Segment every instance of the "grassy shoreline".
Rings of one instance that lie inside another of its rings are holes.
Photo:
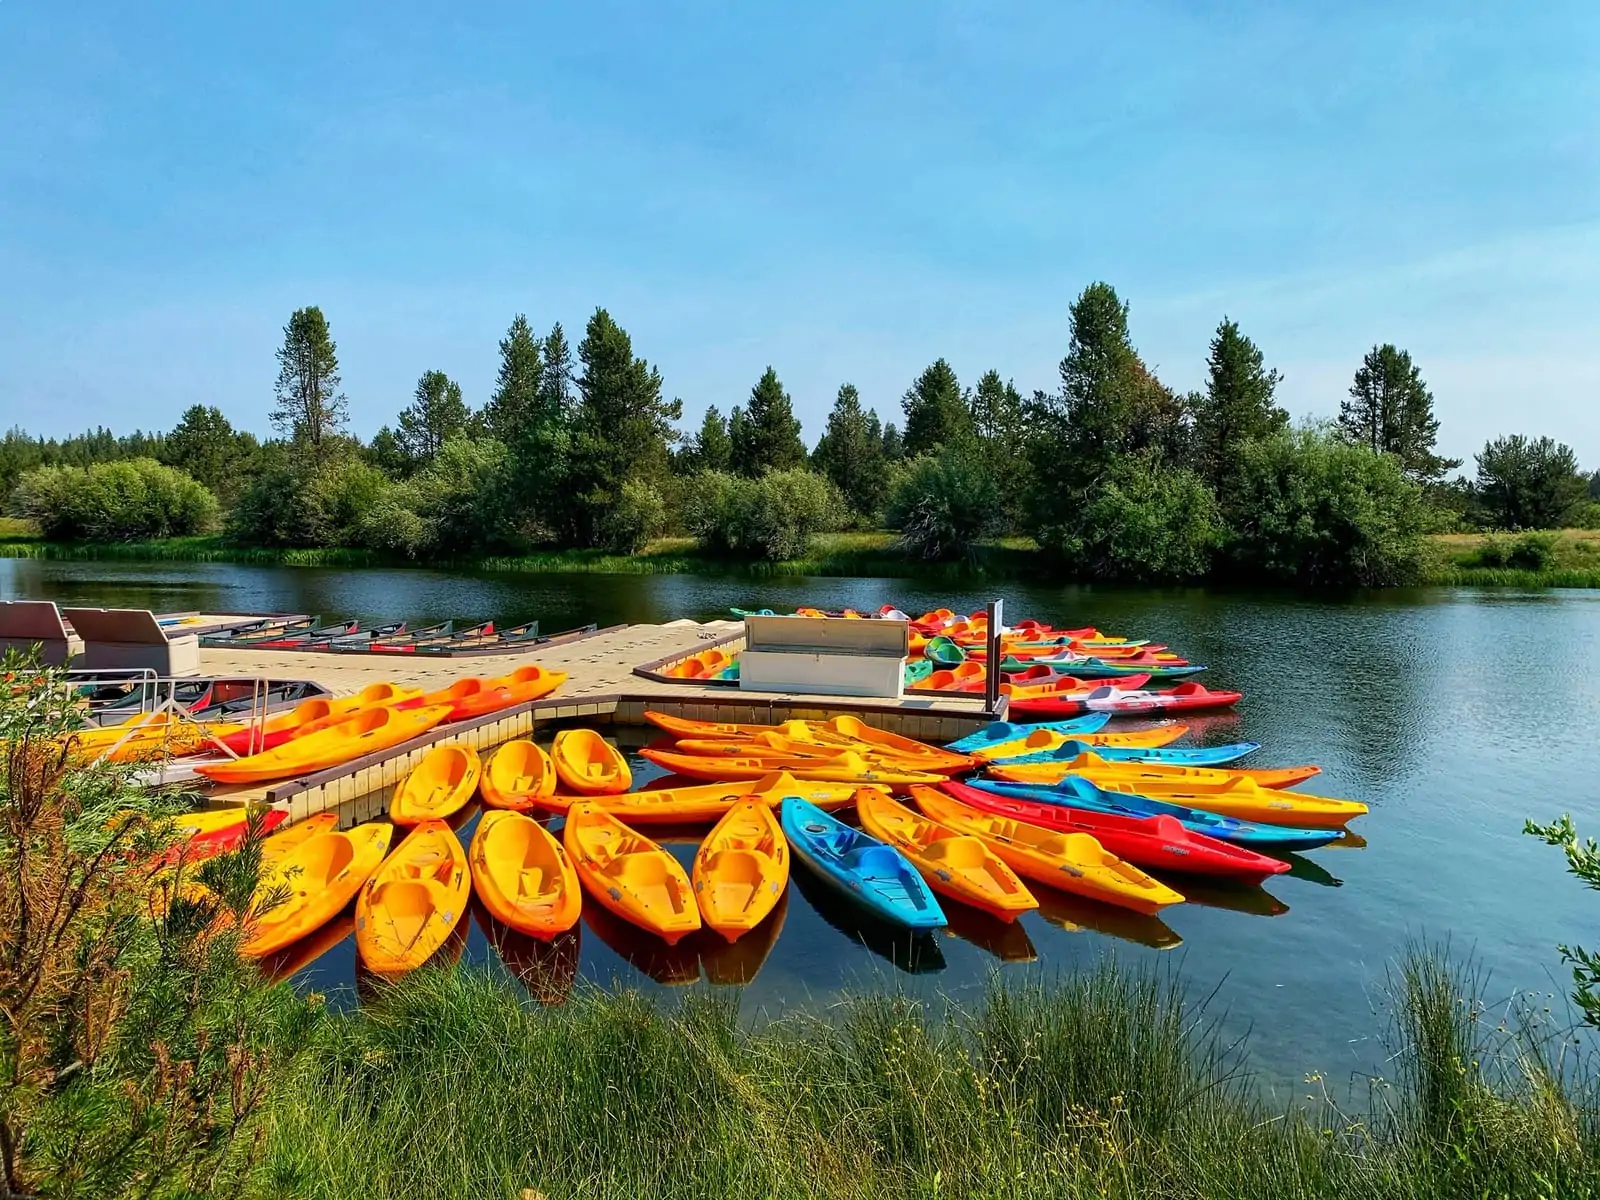
[[[633,556],[594,550],[565,550],[516,555],[487,555],[428,562],[429,568],[494,573],[561,574],[741,574],[753,577],[876,577],[932,580],[1082,582],[1053,569],[1026,538],[978,545],[968,562],[932,563],[911,559],[896,547],[894,533],[880,531],[819,536],[805,559],[772,563],[725,559],[700,553],[690,538],[657,538]],[[1571,531],[1522,535],[1437,535],[1429,538],[1422,586],[1531,588],[1600,588],[1600,531]],[[299,567],[415,567],[424,565],[405,557],[356,548],[287,548],[234,546],[215,535],[128,543],[57,543],[11,530],[0,532],[0,558],[30,558],[57,561],[190,562]]]
[[[1580,1197],[1600,1195],[1600,1161],[1589,1093],[1553,1065],[1554,1043],[1508,1013],[1500,1023],[1473,998],[1472,980],[1425,956],[1412,956],[1392,982],[1395,1079],[1373,1083],[1364,1102],[1342,1101],[1313,1073],[1293,1104],[1268,1101],[1241,1057],[1166,972],[1126,972],[1111,963],[1046,982],[1007,986],[996,979],[981,1002],[944,1009],[893,994],[843,998],[822,1015],[745,1023],[731,999],[694,993],[676,1004],[584,987],[562,1008],[532,1007],[513,982],[483,970],[425,971],[368,997],[360,1009],[328,1014],[272,1099],[259,1194],[315,1197],[726,1197],[1167,1197],[1310,1198]]]

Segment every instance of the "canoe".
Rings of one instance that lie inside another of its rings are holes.
[[[469,850],[472,877],[477,894],[491,914],[510,928],[545,940],[572,928],[580,917],[582,899],[579,879],[562,845],[541,823],[517,812],[490,811],[480,819]]]
[[[349,831],[325,830],[312,834],[261,874],[256,894],[258,904],[271,905],[249,917],[247,938],[242,947],[242,953],[255,958],[281,950],[336,917],[378,868],[388,850],[394,826],[380,822],[362,824]]]
[[[1137,818],[1166,815],[1172,817],[1189,830],[1230,843],[1275,851],[1315,849],[1342,838],[1338,829],[1300,829],[1282,826],[1257,824],[1145,796],[1105,791],[1086,780],[1075,776],[1054,785],[1018,785],[983,779],[970,780],[966,786],[1001,796]]]
[[[1003,721],[991,723],[979,731],[946,744],[946,749],[963,754],[976,754],[986,749],[1026,737],[1035,732],[1057,733],[1072,736],[1098,733],[1110,720],[1109,714],[1091,714],[1080,717],[1044,725],[1021,725]]]
[[[1288,864],[1250,849],[1189,830],[1171,816],[1140,817],[1098,812],[999,795],[952,781],[942,786],[946,793],[974,810],[1023,821],[1051,831],[1091,833],[1114,856],[1143,868],[1201,875],[1220,875],[1251,883],[1288,870]]]
[[[1013,758],[1055,749],[1072,740],[1088,743],[1097,750],[1102,747],[1157,748],[1168,745],[1188,733],[1188,726],[1181,724],[1167,724],[1144,730],[1114,733],[1103,733],[1070,735],[1046,731],[1029,733],[1012,741],[996,743],[973,751],[973,756],[985,763],[1006,761]]]
[[[787,796],[797,796],[828,811],[850,805],[859,784],[799,780],[785,772],[771,772],[757,779],[722,782],[683,787],[673,787],[595,797],[553,795],[538,797],[538,807],[564,813],[575,802],[589,798],[620,820],[630,824],[718,822],[741,798],[755,795],[774,808]]]
[[[717,758],[647,748],[640,751],[641,756],[677,774],[706,781],[752,780],[775,771],[786,771],[798,779],[882,785],[892,788],[917,783],[938,783],[943,776],[930,772],[886,766],[879,760],[869,760],[852,751],[826,758],[769,759],[732,756]]]
[[[218,740],[235,754],[247,754],[272,749],[295,737],[308,726],[323,721],[334,713],[332,701],[324,698],[314,698],[301,703],[291,710],[268,718],[260,727],[249,726],[226,735]]]
[[[338,830],[339,820],[338,815],[329,811],[314,814],[263,839],[260,855],[260,873],[263,877],[290,853],[297,849],[312,837]]]
[[[197,765],[196,772],[213,781],[223,783],[249,783],[314,772],[390,748],[426,732],[445,719],[449,710],[440,705],[401,712],[387,706],[363,711],[319,732],[299,737],[269,751],[223,763]]]
[[[447,942],[464,915],[472,887],[465,850],[446,822],[431,819],[416,825],[359,891],[356,908],[356,941],[361,960],[375,973],[405,972],[422,965]]]
[[[429,819],[446,819],[458,812],[477,791],[482,769],[480,758],[474,747],[457,744],[440,744],[431,749],[396,788],[390,803],[390,818],[397,825],[409,827]]]
[[[608,795],[626,792],[632,784],[631,772],[621,752],[594,730],[573,729],[557,732],[549,753],[558,779],[571,791],[584,795]]]
[[[789,871],[788,842],[770,805],[762,798],[752,797],[735,804],[708,834],[694,858],[692,876],[694,892],[704,923],[730,943],[756,927],[769,915],[786,889]]]
[[[592,801],[580,801],[570,808],[563,829],[563,843],[582,884],[599,904],[620,918],[673,944],[702,927],[690,879],[676,859],[659,845],[626,826]]]
[[[879,919],[917,931],[945,927],[946,917],[931,889],[909,860],[897,850],[870,835],[842,823],[799,797],[786,797],[779,806],[779,822],[795,855],[832,889],[860,905]]]
[[[526,812],[554,792],[556,784],[555,770],[547,753],[530,740],[518,739],[503,744],[492,754],[482,773],[479,785],[485,804],[493,808]]]
[[[1010,765],[1073,760],[1090,753],[1106,762],[1175,766],[1220,767],[1232,763],[1253,753],[1260,748],[1260,743],[1248,742],[1206,747],[1184,748],[1169,748],[1098,746],[1075,740],[1069,740],[1052,750],[1044,750],[1008,758],[1004,761]]]
[[[1106,903],[1151,915],[1183,900],[1183,896],[1105,849],[1092,834],[1052,830],[965,805],[940,790],[918,786],[912,789],[912,797],[927,817],[960,833],[978,837],[1020,877]]]
[[[1037,908],[1037,902],[1015,872],[980,839],[922,816],[878,792],[863,792],[857,799],[857,812],[865,830],[905,854],[934,890],[985,911],[1005,921],[1015,920],[1021,913]]]
[[[1250,780],[1239,780],[1224,784],[1199,784],[1187,781],[1132,780],[1101,777],[1091,779],[1102,791],[1147,796],[1252,822],[1288,826],[1305,829],[1342,829],[1348,821],[1368,812],[1367,805],[1357,802],[1264,788]]]
[[[1091,748],[1071,758],[1059,757],[1025,763],[1010,760],[991,766],[997,777],[1020,783],[1054,783],[1073,774],[1099,784],[1107,780],[1128,781],[1142,784],[1151,781],[1163,788],[1187,784],[1223,785],[1234,782],[1249,781],[1266,788],[1279,789],[1294,786],[1320,773],[1320,766],[1309,765],[1281,768],[1247,768],[1229,769],[1150,763],[1109,761]]]

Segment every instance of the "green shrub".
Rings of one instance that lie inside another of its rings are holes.
[[[378,469],[354,455],[345,455],[316,466],[294,464],[281,460],[266,470],[244,490],[229,517],[228,538],[238,544],[259,546],[318,547],[356,545],[360,527],[371,528],[372,515],[392,503],[396,486]]]
[[[1391,586],[1414,582],[1421,576],[1423,552],[1421,492],[1393,459],[1341,441],[1324,428],[1309,427],[1243,445],[1237,479],[1235,522],[1226,552],[1232,572],[1247,580],[1267,579],[1310,586]]]
[[[1185,468],[1163,468],[1157,460],[1133,455],[1116,462],[1071,516],[1071,525],[1041,530],[1040,543],[1090,578],[1144,582],[1190,580],[1206,575],[1225,533],[1214,493],[1196,473]]]
[[[134,541],[202,534],[216,528],[219,510],[215,496],[186,473],[145,457],[82,467],[44,467],[26,473],[20,479],[12,499],[13,515],[35,520],[46,538],[63,541]]]
[[[897,471],[891,486],[887,512],[888,525],[899,531],[898,545],[912,557],[928,560],[948,560],[972,556],[977,542],[998,532],[1004,522],[1003,499],[998,483],[986,464],[973,455],[949,448],[938,455],[915,457]]]
[[[720,472],[703,472],[695,477],[683,503],[683,524],[704,551],[777,561],[804,555],[814,534],[841,529],[848,517],[840,495],[826,479],[803,468],[772,472],[758,479],[747,479]]]
[[[637,479],[630,479],[623,482],[619,490],[617,502],[601,522],[602,548],[621,554],[637,553],[652,538],[660,535],[666,527],[667,507],[661,492],[653,484]]]

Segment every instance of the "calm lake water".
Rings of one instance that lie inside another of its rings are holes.
[[[970,997],[996,968],[1010,977],[1055,973],[1103,955],[1172,964],[1231,1030],[1250,1030],[1251,1063],[1269,1079],[1287,1083],[1314,1069],[1336,1081],[1384,1071],[1385,974],[1410,941],[1445,942],[1489,970],[1488,1001],[1522,991],[1565,992],[1556,943],[1593,941],[1597,899],[1563,874],[1560,854],[1520,834],[1523,820],[1570,812],[1591,832],[1600,831],[1600,591],[1403,590],[1338,598],[999,585],[965,592],[899,580],[444,574],[418,570],[333,570],[185,564],[63,563],[0,559],[0,597],[207,611],[290,610],[375,620],[541,620],[545,628],[725,616],[729,606],[975,607],[1000,594],[1009,613],[1161,640],[1210,667],[1204,681],[1245,691],[1236,713],[1195,722],[1201,741],[1260,740],[1255,765],[1320,762],[1324,772],[1302,790],[1363,800],[1373,811],[1354,825],[1367,844],[1304,855],[1291,875],[1249,892],[1182,887],[1194,902],[1169,910],[1158,923],[1064,898],[1008,929],[972,915],[912,955],[861,932],[798,871],[776,938],[740,941],[738,953],[693,940],[672,953],[616,921],[585,921],[577,937],[542,954],[520,944],[509,955],[537,989],[561,991],[567,973],[658,988],[662,979],[711,986],[752,976],[742,999],[747,1012],[824,1004],[843,988],[896,987],[931,997]],[[308,986],[348,987],[356,972],[348,938],[301,973]],[[463,953],[470,959],[496,959],[475,922]],[[673,845],[687,864],[694,850],[688,840]]]

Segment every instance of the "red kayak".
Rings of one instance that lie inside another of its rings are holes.
[[[1112,686],[1101,686],[1090,691],[1059,694],[1012,696],[1009,705],[1009,713],[1044,719],[1073,716],[1092,711],[1126,715],[1145,715],[1233,707],[1242,697],[1242,692],[1214,690],[1196,682],[1186,682],[1166,691],[1123,690]]]
[[[1186,829],[1174,816],[1130,817],[1002,796],[947,779],[939,785],[947,794],[972,808],[1058,832],[1092,834],[1108,852],[1136,866],[1190,874],[1221,876],[1252,884],[1289,870],[1289,863]]]
[[[247,821],[242,818],[239,822],[192,836],[173,846],[166,853],[165,860],[168,865],[177,863],[180,856],[192,863],[236,850],[243,841],[247,830]],[[287,811],[282,809],[268,809],[263,815],[261,836],[271,833],[288,817]]]
[[[1041,665],[1006,675],[1004,682],[1015,687],[1022,687],[1037,694],[1050,693],[1088,692],[1103,687],[1110,687],[1122,690],[1133,690],[1141,688],[1152,678],[1146,673],[1134,674],[1105,681],[1080,679],[1071,675],[1059,674],[1049,667]]]

